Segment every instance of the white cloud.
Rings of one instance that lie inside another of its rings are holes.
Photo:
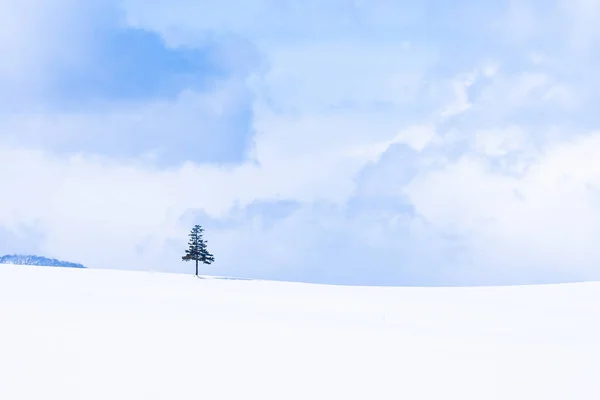
[[[499,70],[499,66],[493,63],[489,63],[484,66],[482,70],[482,74],[487,78],[491,78],[495,76],[498,72]]]
[[[491,116],[498,118],[506,118],[506,114],[521,108],[535,107],[540,105],[540,101],[555,83],[548,74],[539,72],[522,72],[515,74],[499,74],[487,85],[481,88],[476,100],[476,108]]]
[[[236,78],[213,83],[212,90],[202,93],[189,90],[182,91],[176,98],[127,102],[118,101],[93,111],[43,113],[35,110],[5,116],[0,122],[0,144],[7,146],[22,146],[53,151],[63,154],[75,154],[80,153],[110,156],[117,159],[135,159],[143,156],[149,161],[160,155],[172,159],[201,160],[215,161],[217,157],[222,160],[230,160],[243,150],[246,139],[249,135],[241,124],[234,121],[250,96],[245,85]]]
[[[399,132],[392,142],[388,145],[395,143],[405,143],[417,151],[421,151],[429,145],[436,137],[436,128],[432,125],[417,125],[415,126],[411,126]]]
[[[455,79],[452,84],[455,98],[453,102],[442,110],[441,115],[443,117],[451,117],[468,111],[472,105],[469,101],[469,96],[468,89],[472,86],[476,79],[476,74],[471,74]]]
[[[422,175],[408,186],[407,192],[417,210],[436,230],[464,235],[470,247],[474,265],[482,269],[489,268],[501,276],[504,268],[506,276],[535,276],[545,269],[547,275],[598,278],[600,273],[595,267],[600,255],[595,242],[600,232],[600,205],[597,188],[600,181],[600,164],[596,155],[600,148],[600,135],[594,134],[580,139],[548,145],[544,152],[539,154],[521,176],[511,176],[490,170],[486,162],[467,156],[441,169]],[[522,136],[514,131],[512,136]]]
[[[562,84],[555,84],[548,88],[547,92],[543,95],[543,99],[568,108],[573,108],[577,106],[579,102],[578,97],[573,88],[568,85]]]
[[[300,112],[320,110],[333,107],[340,108],[372,107],[379,104],[398,106],[410,104],[415,99],[425,72],[436,60],[435,51],[425,48],[413,49],[407,54],[400,44],[392,43],[350,40],[336,41],[288,43],[268,48],[269,70],[264,77],[263,86],[258,89],[274,99],[280,107]]]
[[[0,99],[5,105],[7,97],[13,102],[24,97],[31,101],[33,96],[44,92],[51,86],[55,71],[68,66],[80,66],[87,50],[86,46],[93,34],[90,30],[89,21],[102,8],[100,3],[93,1],[85,5],[73,0],[43,0],[39,1],[3,1],[0,5],[0,68],[0,83],[3,87]]]
[[[507,129],[495,129],[480,131],[475,134],[475,139],[474,148],[480,153],[490,157],[499,157],[504,156],[512,152],[526,150],[528,143],[528,138],[521,128],[517,127],[511,127]]]

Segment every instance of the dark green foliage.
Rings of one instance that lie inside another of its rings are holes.
[[[200,225],[195,225],[191,231],[189,235],[189,239],[188,248],[185,252],[186,254],[182,257],[182,261],[196,261],[196,277],[198,274],[198,266],[199,262],[206,264],[210,264],[214,262],[214,256],[208,252],[206,242],[203,238],[203,234],[204,230]]]

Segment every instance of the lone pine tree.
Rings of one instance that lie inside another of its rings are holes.
[[[214,256],[208,252],[206,242],[203,238],[203,234],[204,230],[200,225],[195,225],[192,229],[189,235],[189,239],[188,248],[185,252],[186,254],[182,257],[182,261],[195,261],[196,265],[196,276],[198,276],[198,266],[199,262],[206,264],[211,264],[214,260]]]

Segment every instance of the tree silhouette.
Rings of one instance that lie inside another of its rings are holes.
[[[206,242],[203,238],[204,229],[199,225],[195,225],[192,229],[189,235],[188,249],[184,251],[186,254],[182,257],[182,261],[195,261],[196,267],[196,276],[198,276],[198,266],[199,262],[206,264],[210,264],[214,262],[214,256],[208,252]]]

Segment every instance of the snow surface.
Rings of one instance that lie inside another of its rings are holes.
[[[170,274],[0,265],[0,399],[259,399],[268,400],[307,399],[484,399],[600,399],[600,283],[490,288],[361,288],[244,280],[198,279],[192,276]]]

